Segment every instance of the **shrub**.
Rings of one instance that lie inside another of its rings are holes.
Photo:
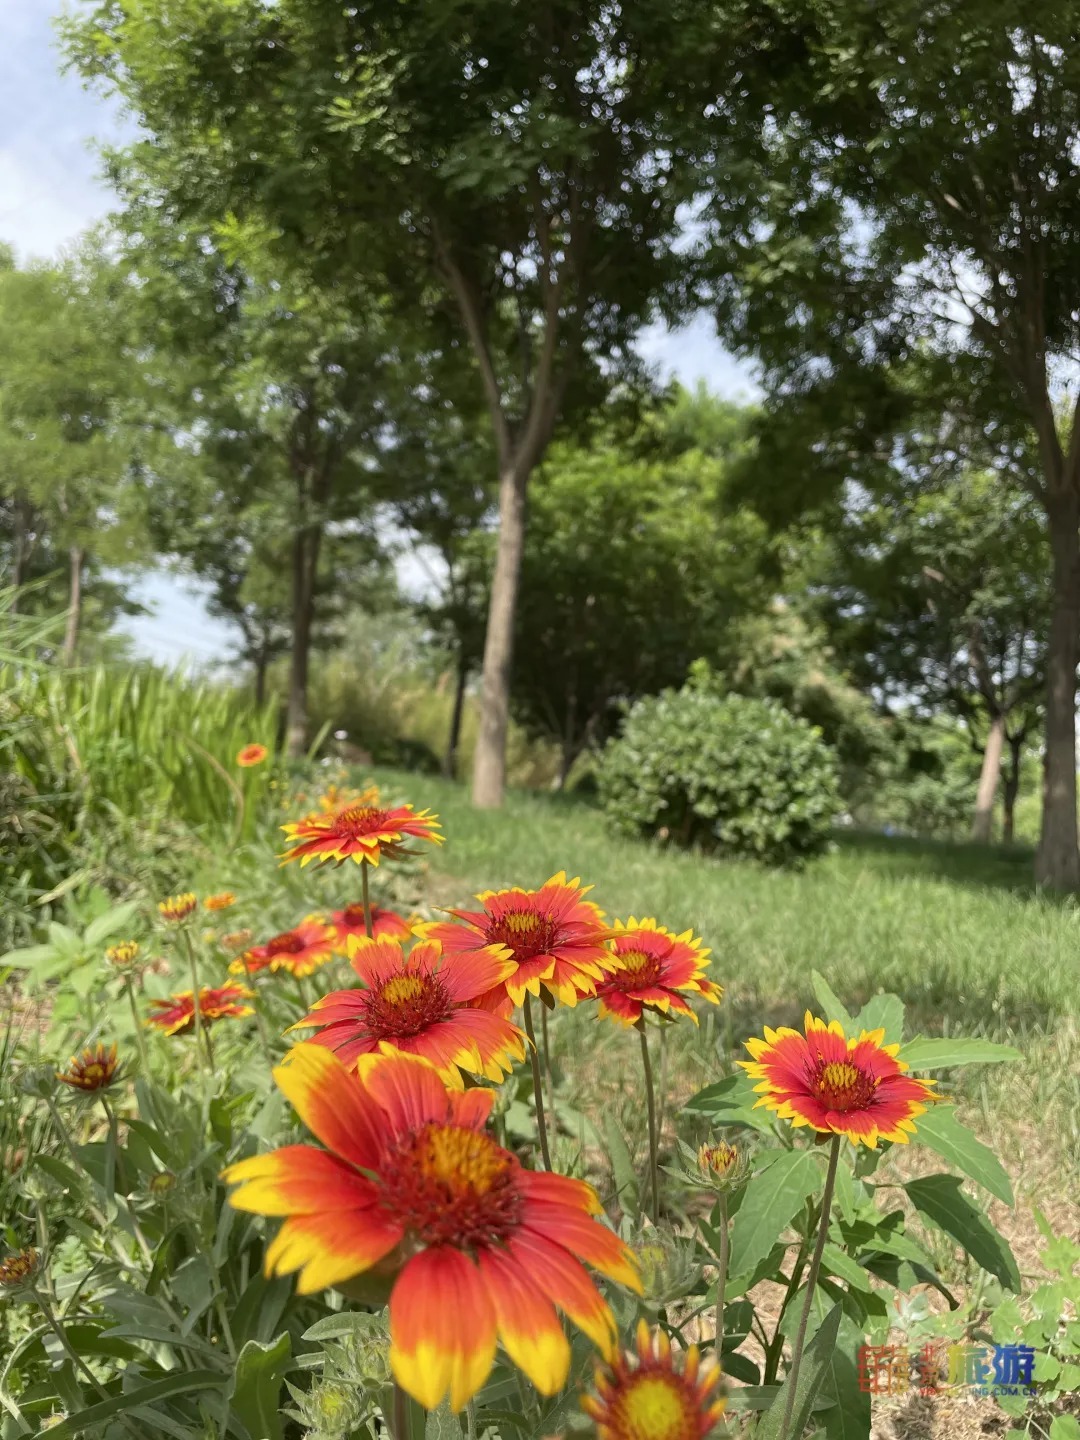
[[[836,760],[813,728],[772,703],[739,696],[718,697],[692,685],[638,701],[629,711],[621,735],[606,747],[599,770],[600,795],[606,812],[624,832],[668,839],[681,845],[756,858],[770,864],[796,864],[825,849],[839,804]]]

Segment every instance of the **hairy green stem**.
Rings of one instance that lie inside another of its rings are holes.
[[[531,1011],[531,995],[526,991],[523,1005],[524,1027],[528,1038],[538,1133],[541,1153],[545,1170],[550,1172],[552,1168],[545,1115],[540,1064]]]
[[[723,1192],[718,1199],[720,1214],[720,1252],[718,1258],[717,1292],[715,1330],[715,1351],[717,1362],[721,1362],[724,1327],[724,1308],[730,1245],[728,1210],[728,1196]]]
[[[818,1234],[807,1277],[806,1295],[793,1348],[792,1365],[785,1381],[787,1393],[779,1440],[787,1440],[809,1319],[830,1223],[832,1201],[838,1163],[841,1135],[833,1133],[825,1185],[822,1197]]]
[[[369,867],[367,862],[362,862],[361,866],[362,896],[366,937],[370,939],[374,937],[372,914],[370,897],[369,876],[368,872]]]
[[[123,978],[124,985],[132,1015],[135,1031],[135,1041],[139,1056],[141,1071],[144,1076],[149,1078],[150,1068],[144,1033],[143,1023],[139,1015],[134,990],[133,979],[130,973],[126,973]]]
[[[653,1077],[644,1018],[643,1013],[636,1026],[639,1032],[643,1066],[646,1084],[646,1093],[649,1139],[649,1156],[651,1191],[651,1216],[654,1224],[658,1223],[659,1217],[658,1140],[656,1120],[656,1106]]]

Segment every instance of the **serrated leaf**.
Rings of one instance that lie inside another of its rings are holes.
[[[933,1039],[917,1037],[901,1048],[898,1058],[914,1070],[927,1071],[979,1063],[1000,1063],[1023,1058],[1021,1052],[1010,1046],[975,1038]]]
[[[937,1174],[907,1182],[904,1188],[921,1216],[942,1230],[954,1240],[984,1269],[993,1274],[1010,1290],[1020,1291],[1020,1279],[1016,1262],[1008,1243],[962,1192],[959,1178],[949,1175]]]
[[[802,1208],[807,1198],[823,1185],[823,1175],[814,1158],[806,1150],[780,1153],[766,1170],[754,1176],[745,1188],[743,1200],[732,1226],[729,1273],[733,1277],[740,1277],[753,1270],[768,1253],[778,1238]]]
[[[969,1129],[956,1119],[955,1110],[952,1106],[935,1105],[917,1121],[917,1139],[1011,1207],[1015,1201],[1009,1176],[991,1149],[981,1142]]]

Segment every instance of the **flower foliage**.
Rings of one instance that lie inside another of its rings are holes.
[[[254,997],[250,989],[235,983],[216,988],[200,987],[199,1006],[200,1019],[204,1024],[230,1018],[242,1018],[253,1014],[253,1008],[244,1002]],[[166,1035],[184,1034],[194,1030],[195,1010],[192,990],[175,994],[167,999],[155,999],[150,1002],[153,1011],[146,1024],[161,1030]]]

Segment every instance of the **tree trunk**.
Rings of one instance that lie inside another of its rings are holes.
[[[307,705],[310,649],[314,604],[315,582],[321,538],[321,525],[310,525],[297,531],[293,544],[293,616],[286,732],[286,748],[289,756],[295,758],[304,755],[307,744],[308,716]]]
[[[1010,844],[1014,841],[1014,828],[1015,806],[1019,790],[1022,759],[1022,752],[1025,736],[1021,734],[1016,736],[1009,736],[1010,763],[1005,775],[1003,790],[1003,843]]]
[[[259,648],[255,656],[255,704],[260,707],[265,703],[266,695],[266,685],[268,665],[268,655],[267,650],[265,646]]]
[[[474,762],[472,801],[477,808],[500,808],[504,792],[514,625],[526,523],[526,494],[530,467],[523,459],[503,469],[499,486],[499,526],[495,567],[488,613],[483,665],[480,723]]]
[[[77,651],[81,621],[83,568],[85,553],[81,547],[73,545],[69,549],[69,601],[62,655],[63,664],[69,666],[74,663]]]
[[[455,691],[447,747],[444,759],[443,772],[448,779],[456,779],[458,749],[459,749],[469,669],[463,648],[459,647],[456,670]]]
[[[1058,889],[1080,889],[1080,857],[1077,828],[1076,731],[1075,713],[1077,652],[1080,633],[1080,498],[1073,490],[1057,490],[1046,502],[1052,558],[1052,602],[1047,654],[1047,680],[1043,804],[1040,840],[1035,865],[1036,883]]]
[[[999,781],[1005,734],[1005,720],[1003,714],[995,713],[992,717],[983,756],[982,768],[977,793],[971,838],[978,843],[989,844],[992,837],[993,808]]]

